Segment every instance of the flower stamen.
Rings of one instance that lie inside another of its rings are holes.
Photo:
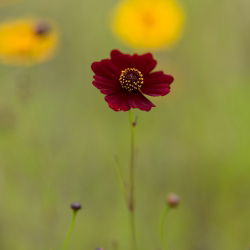
[[[140,90],[144,82],[143,75],[138,69],[134,68],[126,68],[126,69],[121,71],[121,75],[120,76],[119,81],[121,84],[122,88],[123,88],[130,92],[134,90]]]

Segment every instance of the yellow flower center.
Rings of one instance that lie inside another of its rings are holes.
[[[155,26],[156,24],[157,26],[156,21],[156,19],[154,15],[148,11],[144,11],[146,12],[142,15],[141,19],[142,17],[142,21],[146,27],[151,28]]]
[[[126,68],[126,69],[121,71],[121,75],[120,76],[119,81],[121,84],[122,88],[123,88],[130,92],[134,90],[140,90],[140,89],[142,86],[144,81],[143,76],[143,75],[138,69],[134,68]]]

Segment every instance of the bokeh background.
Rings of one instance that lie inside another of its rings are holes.
[[[114,157],[118,156],[125,174],[128,163],[129,127],[127,113],[116,113],[108,108],[101,94],[91,85],[92,73],[90,67],[92,61],[107,57],[111,49],[118,48],[125,52],[135,52],[115,38],[110,30],[109,13],[117,1],[113,0],[50,0],[36,1],[30,0],[16,1],[12,4],[4,5],[0,8],[0,21],[13,18],[36,16],[50,18],[56,23],[60,32],[60,44],[55,57],[48,62],[30,67],[0,66],[0,250],[37,250],[60,249],[70,222],[71,213],[68,207],[72,201],[79,201],[85,206],[79,215],[72,243],[72,249],[86,250],[101,247],[112,249],[112,242],[118,242],[120,249],[129,250],[129,235],[128,214],[119,190],[114,168],[115,164]],[[137,112],[139,119],[137,134],[137,216],[139,249],[154,250],[159,248],[158,226],[167,193],[174,191],[182,197],[182,205],[170,214],[167,227],[169,250],[247,250],[250,246],[250,112],[250,32],[250,2],[246,0],[233,1],[229,0],[182,0],[187,17],[183,38],[172,50],[155,52],[155,57],[159,60],[158,68],[174,75],[176,79],[170,96],[152,99],[158,107],[149,112]]]

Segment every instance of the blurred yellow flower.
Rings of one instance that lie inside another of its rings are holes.
[[[50,58],[53,54],[58,42],[58,34],[53,25],[46,21],[34,19],[21,19],[7,22],[0,24],[0,60],[5,63],[12,64],[26,64],[28,65],[41,62],[46,60]]]
[[[185,15],[182,6],[175,0],[122,0],[115,9],[112,21],[113,30],[116,35],[129,45],[135,48],[150,49],[157,49],[170,47],[177,41],[178,41],[182,33]]]

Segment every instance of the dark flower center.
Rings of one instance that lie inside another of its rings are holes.
[[[134,90],[140,90],[140,89],[142,86],[144,81],[143,79],[143,75],[140,71],[135,68],[126,68],[125,70],[121,71],[121,74],[119,80],[121,84],[122,88],[123,88],[130,92]]]
[[[47,22],[43,21],[39,21],[36,25],[34,31],[36,35],[40,35],[41,36],[46,35],[51,31],[51,27],[50,26]]]

